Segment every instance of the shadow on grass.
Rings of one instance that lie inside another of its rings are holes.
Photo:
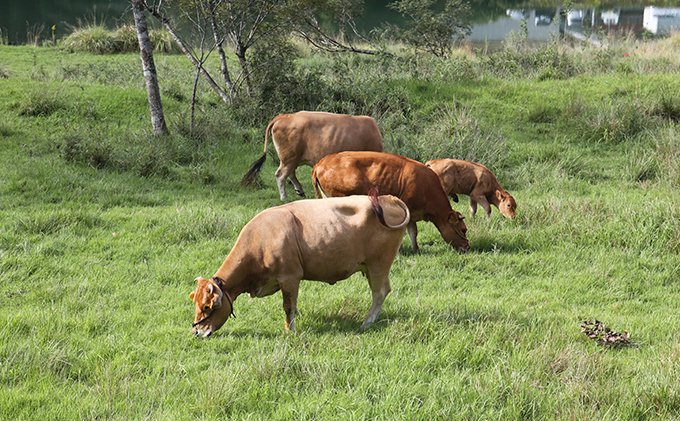
[[[497,308],[482,308],[458,307],[447,309],[416,309],[404,307],[381,311],[378,320],[365,330],[360,329],[366,314],[358,310],[346,309],[331,314],[325,309],[317,309],[297,319],[297,329],[307,334],[320,335],[328,334],[332,335],[361,334],[373,332],[381,332],[398,323],[419,326],[432,323],[449,326],[461,326],[468,329],[473,326],[500,323],[509,323],[513,325],[529,327],[541,321],[536,319],[502,311]],[[218,336],[238,338],[256,338],[274,339],[284,333],[282,329],[271,330],[266,328],[250,327],[242,326],[236,330],[218,331]]]

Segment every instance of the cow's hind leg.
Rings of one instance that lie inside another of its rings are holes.
[[[300,196],[304,198],[305,196],[301,183],[299,181],[296,176],[296,172],[294,169],[291,174],[290,173],[289,178],[294,186],[296,193]]]
[[[285,183],[287,178],[289,177],[291,173],[294,174],[295,166],[287,165],[281,162],[275,174],[276,179],[280,194],[281,201],[287,201],[286,187]]]
[[[377,269],[370,270],[370,267],[365,273],[367,278],[372,292],[372,305],[360,329],[366,329],[377,320],[382,306],[386,297],[391,290],[389,279],[389,266],[385,269]]]
[[[477,203],[473,198],[471,195],[470,198],[469,204],[470,210],[470,217],[473,218],[477,210]]]
[[[417,236],[418,232],[416,222],[411,220],[408,224],[407,227],[408,234],[410,239],[412,250],[415,254],[416,253],[420,250],[419,249],[417,242]]]

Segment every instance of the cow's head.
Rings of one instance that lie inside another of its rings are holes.
[[[449,214],[447,223],[440,227],[440,233],[446,242],[460,252],[466,251],[469,247],[469,242],[466,236],[467,228],[463,216],[459,212],[452,210]]]
[[[499,202],[498,207],[499,211],[506,217],[511,219],[515,217],[516,213],[516,209],[517,205],[514,199],[511,195],[506,192],[502,192],[497,190],[496,192],[496,196]]]
[[[190,297],[193,301],[195,306],[195,320],[192,326],[192,331],[200,337],[207,337],[220,328],[233,313],[233,303],[231,299],[222,289],[222,281],[216,277],[207,280],[201,277],[195,279],[198,284],[196,289],[190,293]]]

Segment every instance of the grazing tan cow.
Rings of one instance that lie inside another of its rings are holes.
[[[266,158],[268,135],[271,129],[273,143],[280,159],[280,164],[275,174],[282,202],[287,200],[285,181],[288,177],[293,184],[297,194],[304,197],[304,191],[295,174],[296,168],[302,165],[312,166],[322,158],[327,155],[343,151],[351,151],[360,150],[381,152],[383,148],[382,137],[375,120],[367,116],[354,116],[321,112],[301,111],[297,113],[277,115],[268,125],[265,134],[264,152],[261,158],[255,162],[249,171],[241,181],[241,185],[250,185],[260,170]]]
[[[484,209],[489,220],[491,212],[490,204],[496,206],[502,214],[508,218],[514,218],[517,206],[514,198],[501,187],[493,173],[485,167],[476,163],[453,159],[438,159],[426,162],[427,166],[433,170],[439,177],[443,187],[447,194],[452,197],[454,201],[458,202],[457,194],[464,194],[469,196],[471,217],[475,215],[478,202]]]
[[[460,252],[469,249],[469,243],[466,234],[467,229],[461,214],[453,209],[436,174],[421,163],[395,154],[375,152],[343,152],[325,157],[316,164],[311,175],[317,198],[321,195],[328,196],[344,196],[356,194],[366,194],[376,186],[381,194],[389,194],[400,198],[408,207],[411,213],[411,221],[407,227],[413,252],[418,252],[416,221],[424,220],[434,223],[445,241]]]
[[[365,274],[372,292],[373,303],[361,328],[367,328],[376,320],[384,300],[390,291],[389,272],[400,246],[410,217],[408,207],[394,196],[381,196],[374,195],[320,200],[301,200],[265,210],[252,219],[242,230],[233,248],[212,279],[196,278],[197,288],[189,295],[195,305],[194,333],[205,338],[222,326],[233,312],[233,302],[240,294],[248,293],[253,297],[265,297],[281,289],[286,317],[285,328],[292,331],[297,308],[298,291],[301,279],[323,281],[332,284],[360,271]]]

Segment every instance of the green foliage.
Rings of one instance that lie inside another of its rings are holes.
[[[660,168],[664,171],[660,171],[661,177],[670,181],[675,186],[680,186],[680,132],[676,124],[668,124],[656,130],[651,136],[654,141],[656,149],[656,162],[655,166]]]
[[[19,115],[32,117],[41,116],[49,116],[58,111],[70,109],[68,97],[62,92],[50,88],[45,85],[41,85],[25,93],[23,97],[18,102],[13,105]]]
[[[536,76],[538,80],[566,79],[575,75],[576,71],[573,59],[565,53],[559,51],[556,43],[549,43],[533,49],[527,48],[524,37],[517,38],[513,32],[505,41],[503,50],[495,51],[482,58],[484,68],[491,73],[500,77],[517,77]]]
[[[118,52],[117,47],[116,39],[113,33],[106,28],[103,24],[98,25],[92,25],[78,29],[63,39],[62,44],[67,51],[74,52],[85,52],[101,54],[110,54]]]

